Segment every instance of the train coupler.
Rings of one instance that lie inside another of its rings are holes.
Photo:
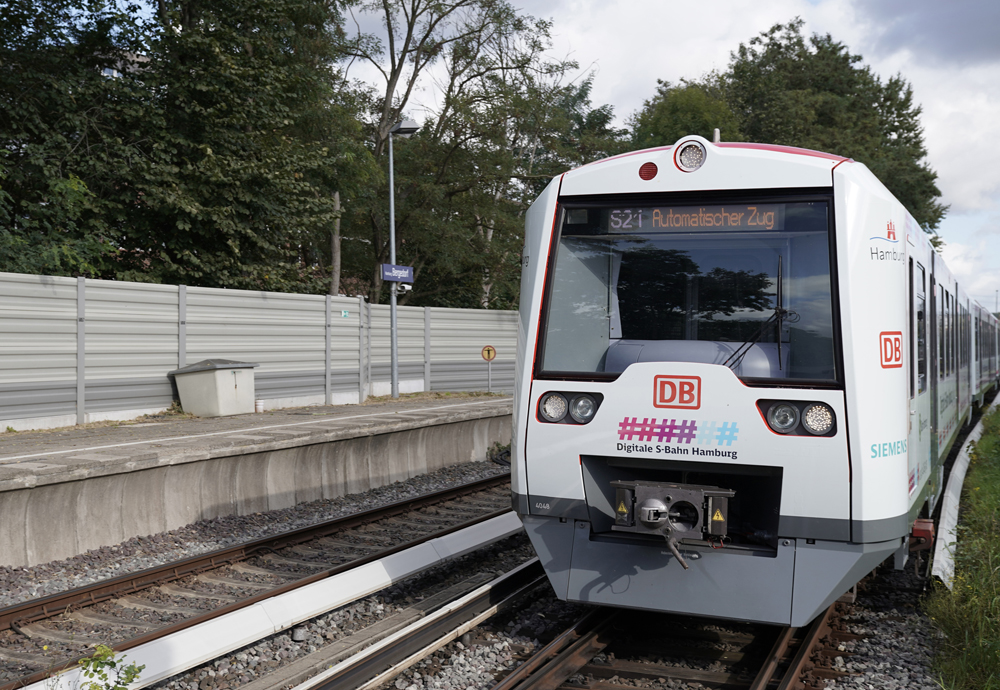
[[[611,529],[616,531],[660,535],[666,539],[671,551],[686,570],[687,565],[681,557],[677,547],[680,541],[685,539],[706,541],[727,536],[729,499],[735,496],[735,491],[718,487],[642,481],[613,481],[612,486],[615,490],[615,522]]]

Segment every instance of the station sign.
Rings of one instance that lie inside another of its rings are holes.
[[[414,283],[414,272],[412,266],[403,266],[388,264],[381,264],[382,274],[382,281],[391,282]]]

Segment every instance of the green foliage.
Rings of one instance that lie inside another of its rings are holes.
[[[114,650],[106,645],[97,645],[93,656],[83,658],[78,661],[83,676],[88,679],[81,684],[81,690],[126,690],[128,685],[137,680],[146,665],[138,666],[133,663],[124,666],[125,655],[116,660]]]
[[[334,221],[332,195],[344,174],[363,185],[370,162],[351,108],[353,94],[336,73],[339,20],[332,5],[301,0],[163,0],[155,18],[141,19],[139,7],[68,0],[12,0],[10,16],[0,27],[0,100],[0,138],[6,151],[0,215],[13,219],[0,230],[0,266],[2,270],[219,286],[286,290],[315,288],[310,251]]]
[[[643,108],[633,119],[633,140],[637,148],[671,145],[684,136],[692,134],[699,135],[711,141],[714,135],[714,129],[718,128],[723,139],[729,141],[739,141],[743,140],[738,119],[726,102],[725,96],[720,87],[718,75],[712,75],[701,82],[684,81],[678,86],[658,79],[657,95],[646,101]]]
[[[421,305],[512,307],[517,302],[524,209],[555,173],[623,150],[626,133],[613,127],[611,107],[590,105],[591,78],[564,84],[575,64],[545,59],[552,24],[526,15],[502,0],[371,1],[352,4],[352,12],[380,20],[384,34],[347,36],[338,4],[291,0],[158,0],[154,17],[122,0],[12,0],[0,32],[0,100],[12,106],[0,112],[0,270],[281,291],[325,292],[334,279],[334,228],[340,219],[341,284],[344,292],[366,294],[377,303],[387,295],[375,267],[389,260],[387,130],[401,118],[430,66],[440,66],[445,79],[442,107],[426,116],[421,132],[410,141],[396,140],[397,262],[416,266],[416,290],[400,301]],[[344,72],[355,59],[366,60],[386,77],[381,92],[349,83]],[[343,202],[342,213],[333,206],[335,192]]]
[[[422,5],[423,11],[403,12],[403,1],[365,5],[369,12],[378,10],[393,42],[385,55],[379,41],[356,39],[352,51],[384,72],[385,91],[372,101],[370,129],[374,152],[386,176],[348,203],[344,233],[344,265],[360,289],[377,302],[387,298],[387,289],[371,270],[390,256],[389,238],[386,139],[390,126],[401,118],[421,70],[439,64],[442,106],[423,120],[421,130],[409,140],[394,138],[397,262],[415,266],[414,290],[400,300],[404,304],[462,307],[511,308],[517,306],[524,209],[555,174],[621,150],[624,134],[611,126],[611,107],[590,107],[590,79],[566,86],[562,81],[575,64],[546,59],[551,23],[522,14],[505,1],[470,0]]]
[[[914,104],[911,86],[898,74],[884,82],[843,45],[828,36],[813,35],[808,41],[801,35],[802,20],[797,19],[785,25],[776,25],[733,52],[728,71],[721,77],[726,100],[740,122],[740,128],[748,141],[788,145],[830,152],[849,157],[866,164],[912,214],[927,232],[937,228],[947,208],[938,202],[937,175],[924,160],[926,153],[919,119],[922,108]]]
[[[111,239],[113,218],[122,209],[103,195],[118,176],[110,173],[112,167],[130,164],[133,139],[117,125],[123,113],[137,104],[130,84],[106,77],[137,47],[133,7],[81,6],[72,0],[11,0],[6,6],[0,33],[0,132],[3,174],[0,202],[0,267],[9,271],[73,274],[98,272],[117,253]]]
[[[1000,408],[983,417],[984,431],[972,454],[972,460],[965,480],[955,566],[956,572],[952,592],[939,585],[926,602],[925,609],[946,636],[936,661],[942,687],[957,690],[997,690],[1000,686]]]

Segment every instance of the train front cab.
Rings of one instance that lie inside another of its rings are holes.
[[[907,264],[905,211],[864,167],[837,157],[711,144],[697,139],[707,152],[701,171],[689,174],[673,163],[676,146],[594,164],[555,179],[527,214],[513,453],[514,504],[559,597],[569,600],[802,626],[886,557],[900,549],[909,530],[910,497],[921,493],[926,477],[911,490],[908,462]],[[649,162],[660,171],[642,187],[636,171]]]

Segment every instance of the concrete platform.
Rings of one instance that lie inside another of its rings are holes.
[[[213,419],[180,419],[58,430],[0,434],[0,566],[29,566],[75,555],[90,549],[176,528],[203,519],[232,514],[249,514],[370,489],[455,464],[485,459],[487,450],[494,442],[510,442],[512,402],[508,396],[458,399],[420,399],[361,405],[301,408]]]

